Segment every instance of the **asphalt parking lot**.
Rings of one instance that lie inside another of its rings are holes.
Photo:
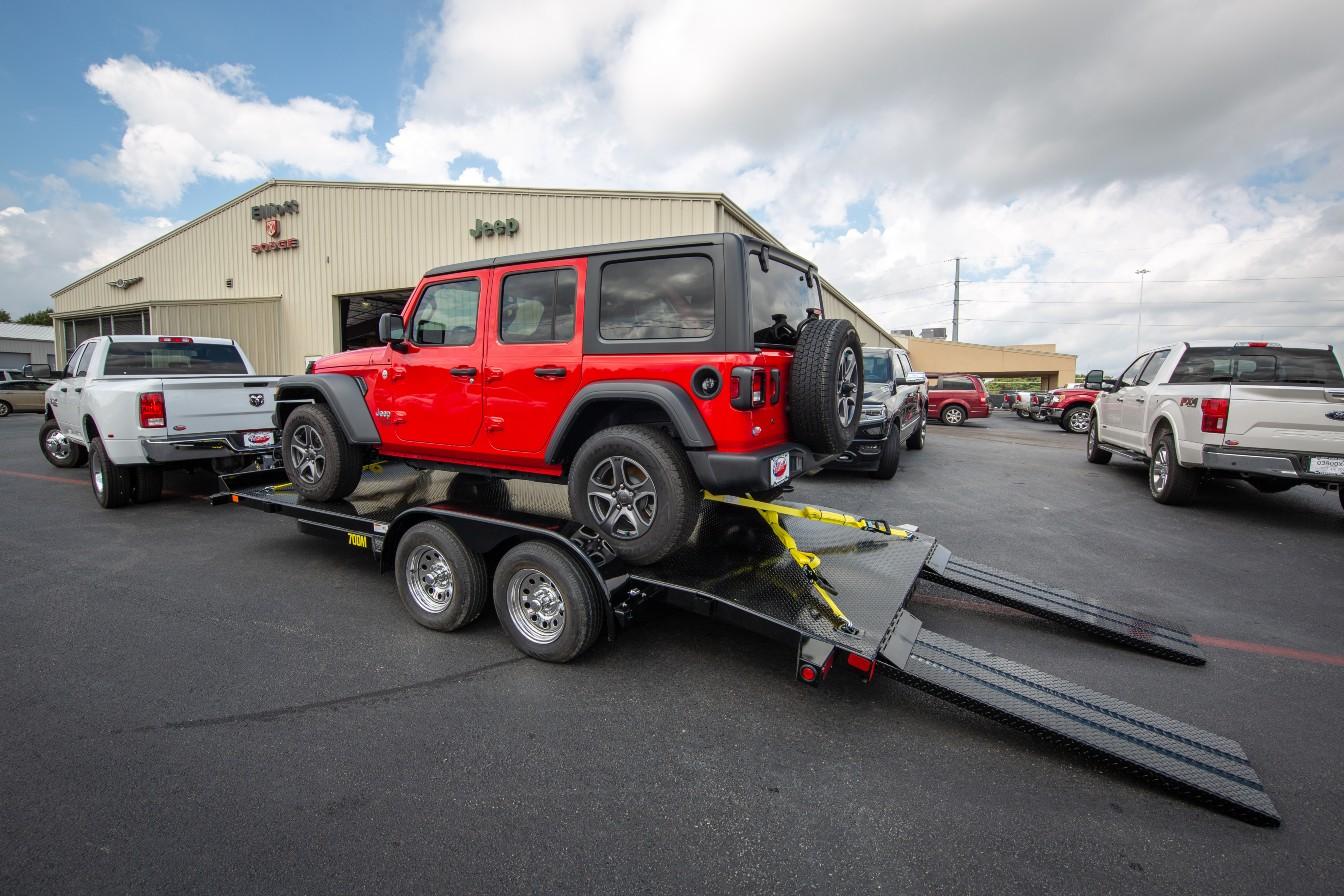
[[[1196,508],[1162,508],[1148,497],[1141,468],[1118,460],[1103,468],[1084,463],[1081,437],[1003,414],[956,429],[931,425],[927,450],[907,453],[890,484],[839,472],[805,481],[795,496],[922,527],[961,555],[1183,624],[1205,640],[1208,666],[1188,667],[1147,657],[981,601],[921,589],[911,603],[928,628],[1241,741],[1285,820],[1281,829],[1257,829],[891,682],[834,679],[816,690],[793,683],[793,653],[773,642],[669,610],[565,667],[520,657],[489,615],[453,636],[417,628],[367,555],[298,534],[291,521],[200,500],[209,483],[173,476],[162,504],[103,512],[92,499],[84,471],[50,468],[36,449],[37,415],[0,419],[0,502],[6,525],[0,623],[0,890],[7,892],[764,892],[1338,892],[1344,815],[1339,743],[1344,739],[1344,514],[1336,495],[1305,489],[1268,497],[1238,483],[1210,486]]]

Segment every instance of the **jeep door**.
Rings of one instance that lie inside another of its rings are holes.
[[[495,281],[486,348],[485,429],[491,449],[523,456],[519,460],[534,459],[540,467],[552,433],[582,382],[582,299],[586,282],[586,258],[502,267],[495,271]]]
[[[488,286],[490,272],[486,271],[430,283],[422,289],[407,320],[402,353],[393,356],[388,371],[387,399],[398,441],[412,451],[422,447],[424,455],[433,457],[436,448],[459,448],[473,444],[480,432],[483,414],[483,387],[481,373],[483,358],[482,294]]]

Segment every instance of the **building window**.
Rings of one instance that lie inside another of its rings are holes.
[[[130,311],[62,320],[64,350],[68,359],[81,342],[89,338],[106,335],[144,335],[149,333],[149,313],[146,308]]]

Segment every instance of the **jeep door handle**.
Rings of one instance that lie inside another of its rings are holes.
[[[478,369],[475,367],[455,367],[450,370],[451,375],[459,377],[475,377],[478,373]]]
[[[535,367],[534,372],[535,376],[539,378],[564,378],[567,374],[567,368],[563,367]]]

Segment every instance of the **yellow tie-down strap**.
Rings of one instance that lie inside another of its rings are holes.
[[[852,632],[856,629],[833,599],[839,592],[820,574],[821,559],[817,554],[801,550],[796,541],[780,522],[781,515],[848,527],[890,536],[907,541],[915,537],[913,532],[899,527],[893,528],[883,520],[869,520],[836,511],[807,506],[793,507],[761,501],[748,497],[717,495],[706,491],[702,494],[705,500],[745,507],[756,510],[764,519],[798,565],[803,569],[825,608],[843,628]]]
[[[361,468],[365,472],[379,473],[383,472],[383,461],[380,460],[369,463]],[[294,487],[292,482],[285,482],[271,487],[271,492],[286,490]]]

